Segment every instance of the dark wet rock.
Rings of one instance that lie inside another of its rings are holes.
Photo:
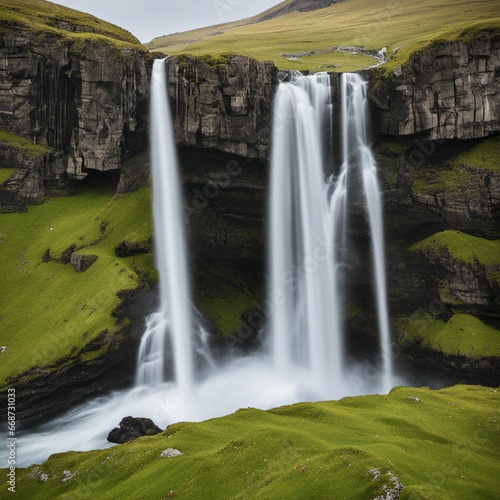
[[[148,253],[152,251],[152,242],[151,237],[147,239],[142,241],[134,241],[124,240],[118,244],[115,248],[115,253],[117,257],[127,257],[140,254]]]
[[[124,418],[123,418],[118,427],[113,429],[108,435],[107,440],[112,443],[121,444],[132,441],[140,437],[156,435],[163,431],[149,418],[136,418],[129,416]]]

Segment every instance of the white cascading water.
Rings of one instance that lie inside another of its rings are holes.
[[[329,79],[327,74],[305,77],[294,74],[291,83],[280,84],[276,97],[273,128],[271,209],[269,297],[274,306],[267,329],[271,337],[271,354],[264,352],[229,361],[226,365],[217,367],[211,361],[206,344],[206,333],[200,327],[190,300],[185,238],[174,140],[166,90],[165,62],[156,61],[153,72],[151,118],[155,235],[155,249],[160,276],[160,310],[149,318],[140,350],[135,388],[102,397],[73,409],[65,415],[35,430],[19,433],[18,465],[23,467],[46,460],[50,454],[71,450],[81,451],[110,446],[105,437],[125,416],[150,417],[161,427],[186,419],[197,421],[224,415],[247,406],[265,409],[291,403],[390,390],[392,366],[385,366],[383,386],[354,367],[346,366],[343,343],[342,251],[347,229],[347,174],[356,153],[363,168],[363,177],[374,248],[380,327],[384,353],[389,340],[385,286],[382,223],[375,164],[365,140],[365,84],[355,76],[344,76],[344,118],[352,124],[344,126],[344,163],[336,180],[325,181],[322,150],[329,147],[320,139],[331,118]],[[170,369],[174,365],[174,381],[165,381],[165,372]],[[356,386],[350,378],[353,374],[364,382]],[[200,361],[206,366],[202,380],[198,366]],[[6,451],[0,451],[2,460]]]
[[[345,256],[348,252],[348,196],[350,171],[356,166],[360,170],[372,241],[377,311],[383,365],[380,374],[380,390],[387,393],[392,386],[391,346],[386,291],[384,244],[381,197],[375,162],[366,138],[366,82],[357,74],[343,74],[341,78],[343,161],[337,179],[325,180],[325,167],[322,161],[325,145],[320,142],[328,123],[325,119],[325,110],[330,108],[330,79],[327,73],[305,76],[292,72],[290,83],[281,84],[276,95],[272,142],[269,241],[270,283],[268,295],[275,305],[269,323],[269,329],[272,339],[272,354],[278,374],[285,379],[300,366],[305,369],[315,395],[321,397],[337,397],[345,393],[352,367],[346,366],[344,349],[345,335],[343,328],[345,306],[343,292]]]
[[[331,107],[330,77],[325,73],[304,77],[293,72],[290,83],[282,83],[279,87],[275,99],[271,163],[269,244],[270,281],[268,294],[274,305],[268,328],[272,339],[272,355],[278,375],[285,380],[300,367],[304,369],[305,384],[310,387],[318,398],[330,398],[339,395],[342,365],[342,330],[337,313],[340,309],[337,298],[335,280],[335,260],[328,241],[329,212],[325,190],[325,177],[322,153],[324,149],[321,138],[325,125],[325,111]]]
[[[194,324],[189,281],[187,252],[176,148],[174,142],[167,90],[166,60],[155,60],[153,67],[151,81],[150,120],[150,142],[152,170],[154,237],[156,264],[159,274],[160,296],[160,310],[148,318],[146,331],[141,341],[136,379],[136,386],[162,384],[165,380],[165,352],[167,342],[172,345],[175,380],[185,405],[190,406],[193,400],[194,378]]]
[[[367,82],[358,74],[343,73],[341,77],[341,87],[343,107],[342,112],[343,161],[341,182],[346,185],[349,171],[353,164],[360,167],[372,243],[375,284],[375,291],[380,342],[381,356],[384,362],[381,372],[381,390],[386,393],[393,387],[393,372],[391,352],[391,339],[387,299],[384,234],[381,194],[377,173],[376,163],[367,140]]]

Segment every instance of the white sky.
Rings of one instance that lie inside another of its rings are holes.
[[[148,42],[156,37],[168,34],[250,17],[278,4],[281,0],[51,0],[52,2],[94,15],[100,18],[117,25],[129,31],[143,42]]]

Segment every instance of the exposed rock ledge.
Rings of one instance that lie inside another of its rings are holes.
[[[174,125],[174,133],[177,143],[181,145],[211,148],[249,158],[265,159],[269,148],[272,116],[272,101],[277,80],[277,69],[272,62],[259,62],[243,56],[231,56],[226,63],[208,64],[200,59],[188,57],[172,57],[169,62],[169,87]]]
[[[149,54],[140,50],[101,46],[88,39],[79,48],[70,42],[60,42],[57,46],[50,37],[36,37],[21,33],[0,35],[0,76],[3,83],[0,92],[0,128],[50,148],[54,153],[46,156],[43,165],[34,165],[29,161],[21,162],[7,151],[0,155],[0,161],[4,166],[24,169],[37,175],[18,174],[30,182],[17,182],[16,190],[24,200],[43,196],[45,182],[68,178],[81,179],[91,170],[114,170],[122,168],[123,160],[146,147],[147,99],[149,92]],[[375,133],[403,135],[423,134],[432,139],[460,139],[477,138],[500,132],[500,83],[499,79],[500,37],[484,31],[471,40],[440,43],[419,54],[393,74],[384,76],[384,67],[370,71],[370,96],[374,105]],[[272,116],[272,102],[277,82],[277,69],[272,62],[259,62],[241,55],[214,60],[181,56],[172,58],[169,65],[170,95],[173,113],[175,137],[179,145],[213,149],[247,158],[267,159],[270,143]],[[332,89],[335,99],[338,92],[338,73],[333,73]]]
[[[423,372],[428,370],[439,378],[445,375],[450,383],[471,383],[483,385],[491,387],[497,387],[500,383],[500,370],[498,369],[500,358],[492,356],[490,357],[472,358],[460,355],[451,355],[427,348],[422,347],[419,343],[414,343],[403,348],[403,358],[414,367],[420,367]]]
[[[392,77],[383,81],[377,80],[378,71],[383,72],[382,68],[371,75],[370,96],[375,105],[376,125],[376,132],[401,135],[425,134],[428,139],[467,139],[480,138],[500,131],[500,36],[489,32],[482,32],[469,41],[458,41],[436,44],[413,58],[408,64],[397,68]]]
[[[13,134],[50,148],[57,153],[50,165],[44,165],[43,179],[57,179],[64,175],[79,179],[85,177],[87,169],[108,170],[118,169],[124,157],[144,147],[147,112],[146,100],[149,90],[149,71],[147,61],[151,56],[139,45],[133,48],[108,45],[94,40],[90,37],[78,45],[75,41],[59,39],[49,34],[45,36],[34,35],[28,31],[0,33],[0,127]],[[8,163],[9,158],[0,158]],[[23,167],[30,170],[31,164]]]

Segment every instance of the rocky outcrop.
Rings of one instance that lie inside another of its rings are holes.
[[[498,387],[500,384],[499,357],[487,356],[479,358],[473,358],[461,355],[451,355],[447,354],[421,346],[419,343],[413,343],[405,346],[403,355],[404,361],[410,364],[413,370],[417,369],[429,374],[434,380],[443,381],[448,385],[470,382],[491,387]]]
[[[437,232],[451,228],[481,237],[496,238],[500,237],[500,173],[490,160],[500,142],[494,137],[479,141],[413,141],[393,143],[384,141],[375,149],[379,170],[384,183],[386,220],[389,235],[397,233],[410,241],[417,241]],[[469,156],[465,161],[460,159],[460,152],[469,151]],[[483,153],[476,152],[478,147],[489,150]],[[489,157],[490,161],[485,162],[483,157]]]
[[[435,276],[439,276],[440,300],[446,305],[453,306],[454,310],[473,313],[498,310],[500,306],[500,284],[498,280],[500,273],[500,264],[484,265],[476,259],[472,262],[466,262],[453,256],[445,246],[440,249],[425,248],[421,251],[433,270]]]
[[[216,149],[248,158],[266,159],[269,148],[272,117],[272,101],[277,80],[277,70],[273,63],[259,62],[243,56],[231,56],[225,61],[214,61],[188,57],[177,57],[169,59],[169,87],[176,142],[181,145]]]
[[[94,255],[81,254],[77,253],[72,253],[70,259],[70,263],[75,270],[75,271],[80,273],[84,272],[97,260],[98,256]]]
[[[83,179],[91,169],[105,171],[119,168],[122,160],[133,152],[144,148],[147,117],[147,99],[149,83],[148,54],[140,45],[115,45],[90,36],[77,42],[52,35],[40,36],[29,31],[6,31],[0,33],[0,128],[6,129],[11,133],[52,149],[54,154],[42,159],[43,165],[32,165],[24,160],[18,161],[12,153],[3,152],[0,159],[6,165],[38,172],[38,191],[43,191],[43,180],[58,179],[64,176],[75,179]],[[28,197],[34,197],[37,187],[29,190]]]
[[[412,184],[406,192],[408,202],[415,205],[419,205],[430,214],[434,214],[441,219],[446,226],[455,228],[475,234],[493,234],[498,226],[498,209],[500,205],[499,191],[500,185],[500,174],[485,169],[464,167],[458,174],[462,173],[466,183],[455,182],[455,185],[442,186],[433,189],[421,183],[417,184],[414,176]],[[454,175],[454,171],[449,173],[450,177]]]
[[[277,9],[270,13],[265,15],[257,20],[258,22],[267,20],[271,19],[293,12],[304,12],[316,10],[321,9],[327,7],[332,4],[337,2],[341,0],[293,0],[283,7]]]
[[[118,427],[113,429],[108,435],[107,440],[112,443],[123,444],[134,440],[144,436],[152,436],[161,433],[162,431],[150,418],[135,418],[130,416],[122,419]]]
[[[21,200],[31,202],[35,201],[39,198],[46,195],[44,180],[51,170],[51,164],[58,161],[50,151],[34,154],[30,154],[4,142],[0,142],[0,165],[10,168],[16,169],[7,181],[3,183],[3,187],[18,194]],[[0,203],[0,211],[9,211],[3,208],[3,203]],[[43,151],[44,148],[39,148]]]
[[[398,67],[390,77],[382,76],[385,70],[383,67],[373,71],[370,87],[370,96],[374,106],[377,132],[395,135],[409,135],[422,134],[429,139],[468,139],[484,137],[491,134],[500,132],[500,81],[498,77],[500,61],[500,36],[492,32],[482,32],[470,40],[463,39],[455,41],[438,43],[415,55],[408,63]]]

